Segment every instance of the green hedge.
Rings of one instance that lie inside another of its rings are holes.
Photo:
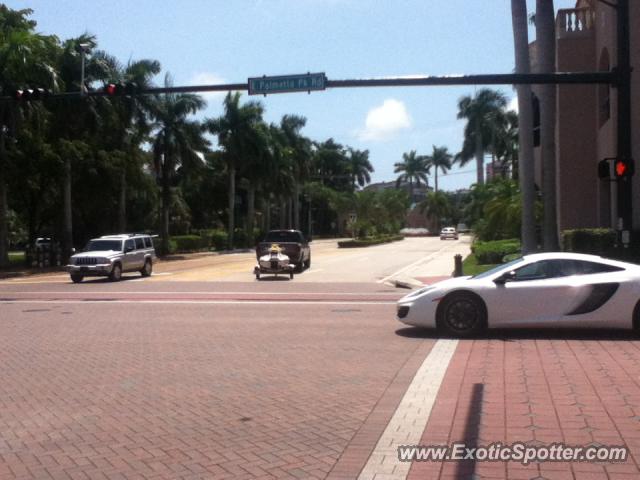
[[[505,240],[501,240],[481,242],[476,242],[472,245],[471,249],[477,260],[477,264],[499,264],[503,262],[503,258],[506,256],[520,253],[521,249],[521,242],[517,239],[509,239]]]
[[[225,250],[227,247],[228,239],[227,232],[223,230],[215,229],[208,229],[206,230],[200,230],[199,234],[204,240],[206,242],[207,248],[217,250]]]
[[[208,247],[206,239],[198,235],[183,235],[179,236],[175,236],[171,237],[171,243],[175,244],[174,252],[179,253],[194,252],[208,249]]]
[[[616,233],[613,229],[597,228],[585,229],[580,229],[566,230],[562,232],[562,246],[564,251],[601,255],[607,255],[615,248],[616,242]]]
[[[384,235],[386,236],[372,237],[353,240],[342,241],[338,242],[338,248],[351,248],[364,247],[388,243],[395,241],[403,240],[405,236],[399,235]]]

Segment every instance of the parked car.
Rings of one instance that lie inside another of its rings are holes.
[[[272,245],[277,245],[282,249],[282,253],[289,257],[290,262],[294,265],[297,272],[301,272],[305,268],[311,267],[311,253],[309,244],[310,240],[306,238],[302,232],[298,230],[271,230],[266,235],[262,241],[256,246],[256,257],[259,262],[261,257],[269,253]]]
[[[441,230],[440,235],[440,239],[442,240],[451,239],[458,240],[458,234],[455,228],[453,227],[446,227]]]
[[[153,241],[150,235],[138,234],[123,234],[119,235],[110,235],[90,240],[83,251],[72,256],[66,268],[70,274],[71,280],[75,283],[79,283],[87,276],[108,276],[111,281],[120,281],[123,272],[139,271],[143,277],[151,275],[156,256]]]
[[[452,336],[469,337],[488,328],[523,327],[577,328],[598,327],[640,330],[640,266],[595,256],[560,252],[528,255],[475,276],[452,278],[412,292],[398,301],[397,316],[399,321],[409,325],[431,328],[437,327]]]

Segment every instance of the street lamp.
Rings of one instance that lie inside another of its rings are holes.
[[[78,49],[80,53],[81,57],[81,68],[80,91],[80,95],[85,97],[87,92],[85,86],[85,58],[86,52],[90,51],[91,45],[87,43],[78,43]]]

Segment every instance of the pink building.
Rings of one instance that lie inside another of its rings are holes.
[[[602,159],[616,156],[617,100],[616,88],[606,85],[559,85],[557,89],[557,122],[556,133],[558,220],[560,230],[583,227],[617,227],[616,186],[614,182],[598,179],[597,164]],[[557,49],[556,72],[580,72],[609,71],[616,66],[617,53],[616,44],[616,9],[597,0],[578,0],[574,9],[559,10],[556,20],[556,45]],[[632,79],[632,157],[640,162],[640,1],[630,1],[630,23]],[[640,229],[640,172],[633,177],[633,229]],[[540,149],[536,146],[536,183],[541,186]],[[532,70],[536,71],[536,42],[531,45]],[[540,138],[534,132],[534,139]]]

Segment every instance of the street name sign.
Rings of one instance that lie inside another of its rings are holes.
[[[248,91],[249,95],[262,95],[291,92],[298,92],[322,90],[326,89],[326,77],[324,73],[306,73],[308,74],[291,75],[254,77],[248,79]]]

